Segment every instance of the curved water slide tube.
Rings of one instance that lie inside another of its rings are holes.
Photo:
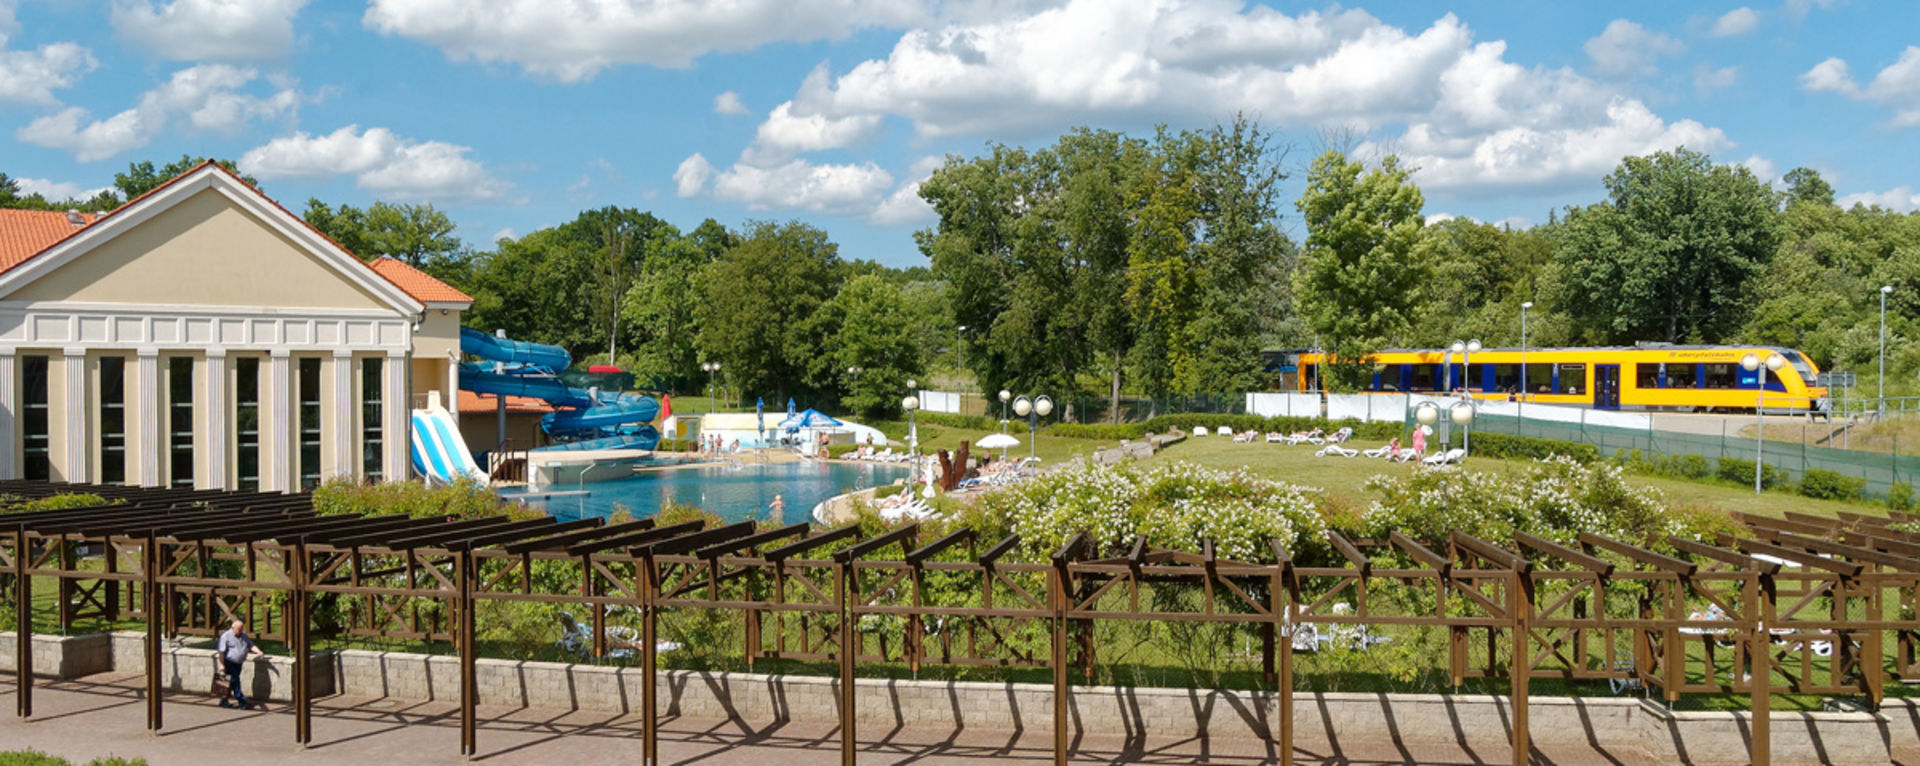
[[[485,485],[489,478],[487,472],[478,466],[460,434],[456,419],[437,400],[437,395],[427,408],[413,410],[411,414],[413,428],[411,454],[414,470],[431,484],[448,485],[465,478]]]
[[[570,355],[561,347],[499,338],[470,328],[461,328],[461,351],[489,361],[461,365],[460,388],[486,394],[530,397],[543,400],[561,409],[542,418],[542,430],[549,434],[574,440],[538,449],[653,449],[659,440],[658,432],[650,426],[638,425],[652,421],[658,415],[659,405],[653,398],[636,394],[594,392],[568,386],[552,374],[572,363]]]

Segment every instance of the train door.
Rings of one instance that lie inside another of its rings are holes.
[[[1594,382],[1594,408],[1616,410],[1620,408],[1620,364],[1603,364],[1594,366],[1595,375]]]

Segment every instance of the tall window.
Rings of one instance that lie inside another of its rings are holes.
[[[260,365],[259,357],[236,357],[235,362],[236,385],[234,398],[235,413],[237,488],[243,491],[259,490],[260,484]]]
[[[299,358],[298,366],[299,458],[300,487],[309,490],[319,485],[321,474],[321,444],[322,434],[321,409],[321,360],[317,358]]]
[[[361,415],[363,458],[363,474],[370,482],[384,479],[383,462],[383,412],[384,408],[383,359],[370,357],[362,360],[361,374]]]
[[[100,483],[108,485],[125,484],[127,463],[125,388],[126,360],[122,357],[108,356],[99,358],[98,375],[98,418],[100,434]]]
[[[193,384],[195,360],[191,357],[177,356],[167,359],[167,419],[166,430],[168,441],[169,469],[169,484],[174,487],[190,488],[194,486],[194,388]]]
[[[20,431],[22,435],[23,457],[23,478],[31,480],[49,480],[50,474],[49,357],[42,355],[20,356],[22,375]]]

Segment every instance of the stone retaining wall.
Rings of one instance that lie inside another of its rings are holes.
[[[1537,747],[1565,746],[1641,756],[1658,763],[1743,762],[1751,729],[1750,715],[1731,712],[1672,712],[1655,703],[1632,698],[1535,697],[1529,707],[1531,735]],[[1484,695],[1301,694],[1294,695],[1295,742],[1332,745],[1384,742],[1456,746],[1479,752],[1498,752],[1508,747],[1512,711],[1507,697]],[[1090,734],[1156,737],[1272,738],[1278,734],[1277,697],[1271,692],[1075,686],[1068,706],[1075,731]],[[1052,687],[1032,684],[864,679],[856,682],[857,719],[866,726],[1043,731],[1052,728]],[[765,724],[772,721],[836,722],[840,713],[839,683],[834,678],[662,670],[658,678],[661,714]],[[1920,702],[1888,700],[1879,713],[1773,713],[1772,752],[1779,763],[1885,764],[1894,754],[1920,751]],[[480,704],[630,713],[639,709],[644,678],[639,668],[482,659],[476,663]],[[318,654],[312,666],[312,688],[317,695],[453,701],[459,696],[458,659],[446,656],[349,650]],[[39,674],[69,678],[103,671],[138,672],[144,668],[143,633],[35,637],[35,666]],[[210,645],[168,645],[162,681],[170,691],[204,691],[214,668]],[[285,701],[290,689],[291,658],[272,657],[250,662],[243,679],[252,697]],[[0,634],[0,669],[12,668],[12,634]]]

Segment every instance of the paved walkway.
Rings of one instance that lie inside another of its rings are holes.
[[[332,697],[315,703],[314,744],[304,751],[293,744],[292,710],[284,704],[249,713],[220,708],[206,695],[169,693],[164,732],[150,735],[144,728],[144,702],[140,675],[102,676],[76,681],[43,680],[35,689],[35,716],[26,722],[11,715],[13,685],[0,683],[0,750],[35,748],[81,763],[100,756],[145,757],[152,766],[279,763],[373,766],[423,766],[467,763],[458,753],[458,714],[456,705]],[[482,706],[478,762],[489,764],[561,764],[565,766],[634,766],[639,758],[640,720],[608,713]],[[730,720],[663,719],[660,755],[664,764],[776,764],[794,766],[838,763],[838,729],[831,725],[791,723],[746,724]],[[860,731],[862,764],[1050,763],[1051,732],[933,731],[869,725]],[[1271,743],[1255,739],[1154,741],[1138,738],[1089,736],[1074,740],[1075,763],[1234,764],[1272,763],[1278,756]],[[1343,743],[1340,749],[1303,741],[1295,756],[1301,764],[1499,764],[1511,758],[1505,749],[1481,751],[1381,743]],[[1619,765],[1648,762],[1634,755],[1586,752],[1536,752],[1536,762]]]

